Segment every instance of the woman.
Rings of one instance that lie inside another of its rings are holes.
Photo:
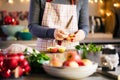
[[[88,15],[88,0],[31,0],[30,2],[29,19],[29,23],[28,27],[31,33],[37,37],[38,37],[37,42],[37,48],[39,51],[43,51],[47,49],[47,47],[54,46],[56,45],[56,41],[62,41],[62,45],[68,48],[69,49],[73,49],[75,45],[79,44],[79,41],[84,40],[84,39],[87,35],[89,33],[89,29],[88,24],[89,26]],[[66,38],[68,38],[68,34],[73,34],[74,32],[75,36],[73,42],[71,42]]]

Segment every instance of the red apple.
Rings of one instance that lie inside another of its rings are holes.
[[[19,56],[18,55],[13,53],[14,54],[7,54],[7,58],[10,59],[14,59],[18,61],[19,60]]]
[[[48,50],[48,52],[54,53],[58,52],[58,48],[56,47],[50,47],[46,50]]]
[[[70,60],[66,60],[63,64],[63,66],[75,67],[79,67],[79,65],[76,61]]]
[[[4,67],[3,66],[4,57],[3,54],[0,54],[0,68]]]
[[[12,18],[12,22],[11,25],[18,25],[19,23],[19,21],[14,18]]]
[[[80,55],[76,54],[78,53],[74,51],[69,51],[66,56],[66,59],[69,60],[76,61],[77,62],[81,61],[81,59]]]
[[[7,69],[2,72],[2,77],[7,78],[9,78],[11,75],[11,70],[9,69]]]
[[[24,60],[25,58],[25,57],[23,53],[19,53],[17,54],[19,58],[18,62],[19,61],[20,62]]]
[[[56,48],[55,48],[51,49],[52,54],[53,53],[55,53],[59,50]]]
[[[19,58],[17,54],[8,54],[6,58],[5,63],[8,68],[13,69],[17,67],[18,66],[18,62]]]
[[[82,61],[80,61],[76,62],[80,65],[78,66],[85,66],[85,63]]]
[[[6,25],[10,25],[12,22],[12,17],[10,16],[5,16],[4,21],[5,26]]]
[[[8,67],[8,68],[13,69],[17,67],[18,65],[18,61],[14,60],[16,59],[12,59],[7,61]]]
[[[14,71],[14,74],[15,78],[18,78],[23,75],[24,72],[22,68],[23,67],[17,66]]]
[[[25,59],[18,64],[23,68],[29,65],[28,61]]]
[[[0,61],[0,69],[3,68],[3,61]]]
[[[25,74],[28,74],[31,70],[31,68],[28,64],[24,69]]]
[[[3,61],[4,60],[4,56],[1,52],[0,54],[0,61]]]
[[[4,24],[7,25],[18,25],[19,23],[19,21],[14,18],[10,16],[5,16],[4,20]]]

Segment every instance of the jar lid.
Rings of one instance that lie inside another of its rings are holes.
[[[116,49],[104,48],[102,50],[102,54],[116,54]]]

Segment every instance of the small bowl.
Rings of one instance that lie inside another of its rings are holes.
[[[21,32],[20,34],[20,38],[23,40],[31,40],[32,38],[32,34],[29,32]]]
[[[8,36],[15,36],[16,32],[21,31],[26,27],[19,25],[4,25],[2,26],[1,27],[3,32]]]
[[[43,67],[47,74],[48,73],[49,75],[53,75],[52,76],[61,78],[66,79],[80,79],[85,78],[91,75],[95,72],[96,72],[98,65],[97,63],[93,63],[92,65],[81,66],[76,68],[72,67],[55,67],[51,66],[48,64],[43,64]]]

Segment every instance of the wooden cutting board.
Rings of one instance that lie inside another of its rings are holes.
[[[100,69],[99,68],[97,72],[104,75],[115,79],[116,80],[120,80],[120,66],[118,66],[115,71],[103,71]]]

